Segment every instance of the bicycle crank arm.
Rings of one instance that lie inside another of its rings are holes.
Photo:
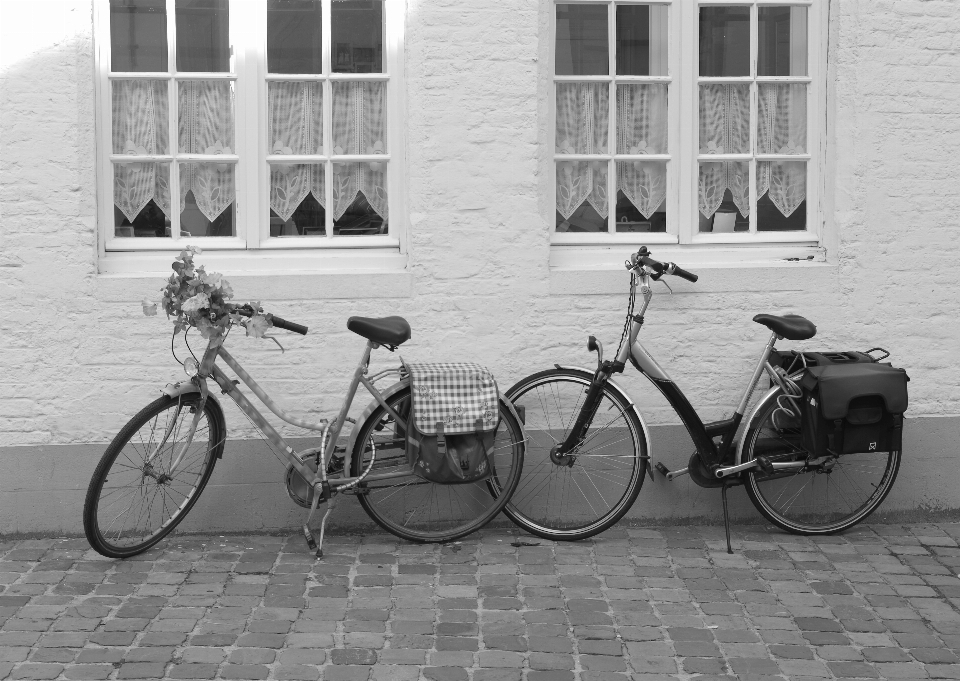
[[[717,468],[715,472],[717,478],[727,477],[741,472],[757,468],[758,464],[756,460],[737,465]],[[776,470],[798,469],[803,468],[808,465],[806,461],[800,461],[796,462],[771,462],[772,468]]]
[[[667,481],[671,481],[686,474],[689,472],[688,468],[684,468],[673,471],[669,471],[662,463],[658,462],[655,466],[656,470],[666,477]]]

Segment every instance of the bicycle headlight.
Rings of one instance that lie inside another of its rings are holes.
[[[185,360],[183,364],[183,368],[187,376],[191,378],[195,377],[199,372],[199,362],[195,358],[191,357]]]

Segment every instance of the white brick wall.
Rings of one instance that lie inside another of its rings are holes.
[[[348,315],[403,314],[415,330],[402,355],[422,360],[468,358],[491,365],[504,389],[524,374],[558,363],[592,364],[584,345],[589,332],[611,345],[619,336],[625,295],[583,282],[584,294],[561,293],[580,275],[551,273],[548,266],[552,199],[545,177],[551,145],[544,121],[547,0],[409,0],[406,34],[406,180],[410,276],[382,279],[389,298],[376,296],[378,280],[360,275],[356,287],[375,294],[353,300],[326,277],[231,277],[241,297],[260,298],[280,315],[310,325],[310,336],[287,339],[283,356],[266,344],[237,338],[232,350],[268,389],[288,394],[296,413],[334,410],[362,342],[344,329]],[[911,374],[911,416],[960,415],[956,343],[960,335],[958,217],[960,213],[960,4],[952,0],[834,0],[830,3],[829,78],[829,158],[824,174],[828,264],[704,269],[700,283],[656,298],[644,332],[645,343],[707,418],[722,416],[737,400],[743,377],[767,332],[749,320],[757,312],[797,311],[813,319],[821,332],[806,348],[861,349],[882,343]],[[108,279],[96,275],[94,75],[90,0],[3,0],[0,4],[0,360],[4,377],[0,400],[0,434],[3,446],[103,443],[175,373],[165,321],[141,317],[139,299],[161,287],[160,277]],[[635,373],[621,380],[657,424],[678,422]],[[241,414],[227,410],[232,438],[250,435]]]

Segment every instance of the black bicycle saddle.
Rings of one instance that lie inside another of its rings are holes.
[[[393,316],[382,318],[369,318],[353,316],[348,319],[347,328],[351,331],[369,340],[382,345],[397,346],[411,338],[411,328],[406,320],[398,316]]]
[[[790,315],[778,316],[767,314],[759,314],[754,317],[753,321],[768,327],[773,332],[789,340],[804,340],[814,337],[816,333],[816,326],[804,317],[797,315]]]

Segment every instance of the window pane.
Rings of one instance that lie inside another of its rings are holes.
[[[791,154],[807,154],[807,86],[800,84],[758,84],[758,112],[757,149],[758,153]]]
[[[666,162],[621,161],[617,163],[617,185],[616,232],[666,232]]]
[[[758,76],[807,76],[807,7],[760,7],[758,11]]]
[[[557,82],[556,87],[556,153],[577,154],[608,154],[609,120],[609,85],[605,83],[567,83]]]
[[[169,189],[170,163],[115,163],[113,167],[114,175],[114,201],[115,237],[157,237],[170,236],[170,193]]]
[[[234,236],[235,214],[235,168],[234,164],[198,163],[180,163],[180,204],[181,235],[204,236]]]
[[[701,7],[699,18],[699,75],[708,77],[733,76],[750,76],[749,60],[750,50],[750,12],[748,7]]]
[[[295,82],[268,82],[268,142],[270,146],[268,153],[288,155],[295,154],[323,154],[322,115],[322,84],[318,82]]]
[[[167,27],[164,0],[110,0],[111,50],[111,70],[115,72],[156,72],[168,70],[167,49]]]
[[[333,102],[332,117],[332,137],[334,148],[331,152],[336,155],[351,154],[370,154],[387,153],[386,96],[386,84],[382,82],[333,82],[332,87]]]
[[[388,202],[386,182],[387,170],[387,162],[355,162],[351,163],[333,163],[333,169],[334,235],[352,236],[375,235],[386,235],[388,226]]]
[[[321,4],[319,0],[268,0],[267,11],[267,56],[268,72],[276,73],[320,74],[322,70],[322,23]]]
[[[658,5],[618,5],[616,17],[617,53],[616,58],[618,75],[667,75],[667,7]]]
[[[609,75],[607,7],[592,5],[565,5],[557,5],[556,48],[556,75]]]
[[[168,82],[163,80],[112,80],[112,154],[152,155],[169,153],[169,133]]]
[[[762,231],[806,230],[806,177],[807,163],[803,161],[758,161],[757,166],[757,194],[759,198],[757,204],[757,230]]]
[[[324,166],[317,164],[271,164],[270,169],[269,201],[270,205],[270,236],[275,237],[302,236],[324,236],[325,214]]]
[[[179,153],[196,154],[233,154],[235,149],[234,136],[234,97],[233,82],[222,80],[190,80],[178,82],[179,102]]]
[[[667,84],[617,85],[617,154],[668,154],[667,135]]]
[[[556,198],[557,220],[556,228],[558,232],[604,232],[608,231],[606,218],[608,214],[607,188],[608,166],[607,161],[578,161],[574,162],[558,162],[556,169]]]
[[[749,164],[745,162],[723,161],[725,162],[703,162],[699,163],[698,187],[699,231],[719,233],[749,230]]]
[[[743,85],[723,84],[704,84],[699,87],[699,154],[741,154],[750,153],[750,87],[747,83]]]
[[[333,71],[340,73],[383,73],[382,59],[383,25],[383,6],[381,0],[334,0],[331,6],[331,17],[332,39],[334,49],[332,55]]]
[[[177,62],[177,70],[187,72],[231,72],[231,50],[229,38],[228,0],[176,0]]]

